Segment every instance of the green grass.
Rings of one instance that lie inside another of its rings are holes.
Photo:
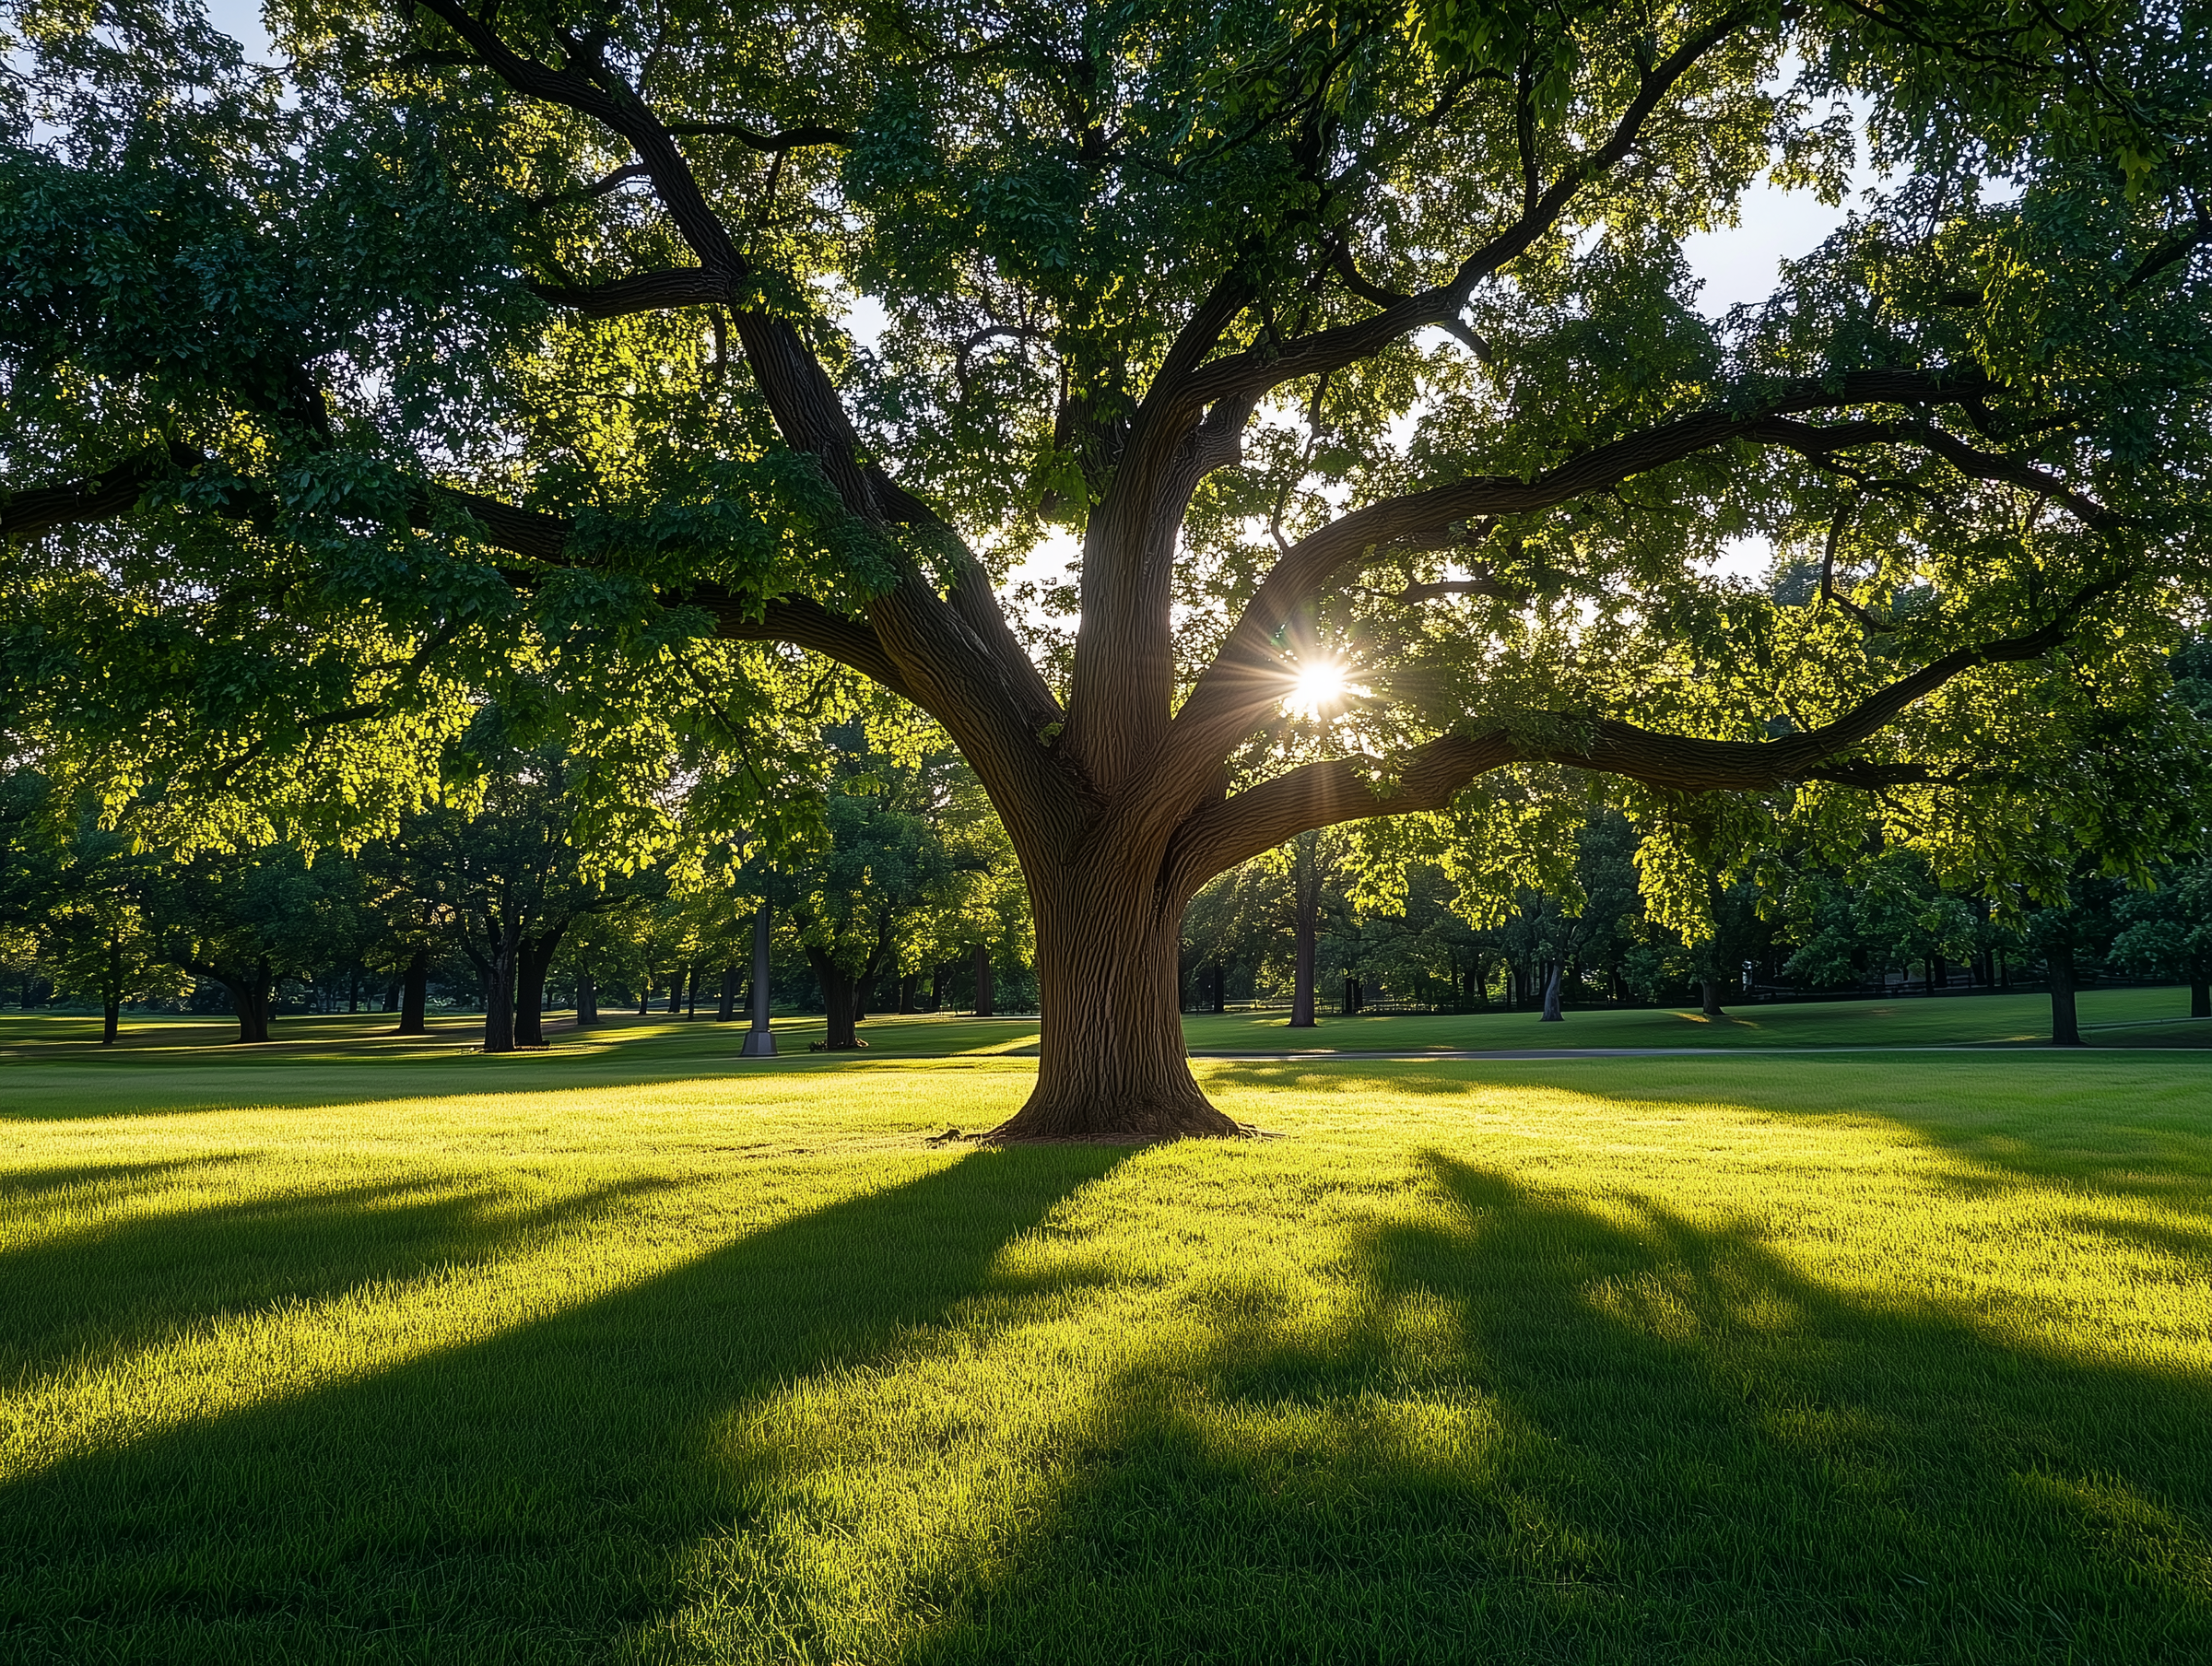
[[[567,1050],[506,1059],[364,1038],[340,1022],[266,1053],[160,1039],[104,1057],[11,1018],[0,1067],[0,1659],[14,1660],[1490,1661],[2203,1661],[2212,1641],[2212,1072],[2188,1053],[2094,1051],[1199,1065],[1222,1105],[1280,1139],[1131,1150],[929,1147],[924,1133],[986,1125],[1018,1105],[1033,1066],[1008,1057],[735,1063],[715,1026],[636,1025]]]
[[[1187,1042],[1199,1052],[1500,1050],[1606,1049],[2006,1046],[2047,1045],[2049,997],[2027,993],[1739,1006],[1714,1020],[1683,1008],[1576,1011],[1559,1024],[1541,1024],[1534,1012],[1325,1017],[1312,1030],[1291,1031],[1282,1011],[1185,1015]],[[222,1048],[245,1083],[290,1074],[301,1064],[375,1063],[377,1074],[359,1081],[317,1070],[315,1079],[324,1093],[388,1092],[393,1067],[453,1067],[480,1038],[480,1017],[464,1013],[440,1015],[429,1038],[396,1038],[390,1015],[279,1018],[273,1046],[236,1049],[232,1019],[126,1014],[118,1048],[100,1049],[97,1016],[13,1014],[0,1008],[0,1062],[51,1062],[106,1053],[116,1069],[167,1074],[179,1049]],[[594,1062],[629,1073],[721,1069],[738,1050],[744,1025],[617,1014],[594,1031],[576,1032],[564,1014],[552,1017],[547,1052],[532,1054],[534,1081],[588,1082]],[[2189,1020],[2186,988],[2089,990],[2079,995],[2080,1023],[2092,1047],[2212,1049],[2212,1020]],[[861,1028],[871,1055],[984,1057],[1033,1053],[1039,1036],[1035,1016],[986,1019],[950,1015],[872,1017]],[[820,1017],[778,1019],[779,1047],[795,1062],[824,1032]],[[207,1082],[204,1062],[194,1061],[192,1083]]]

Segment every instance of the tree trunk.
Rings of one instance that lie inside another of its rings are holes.
[[[736,1015],[736,999],[741,974],[736,967],[726,967],[721,971],[718,1005],[716,1016],[718,1021],[732,1021]]]
[[[518,1045],[539,1047],[545,1046],[543,1022],[543,991],[550,963],[565,933],[566,921],[544,933],[522,939],[518,944],[515,1036]]]
[[[1705,1016],[1713,1017],[1724,1015],[1720,981],[1717,976],[1709,976],[1702,980],[1702,1012]]]
[[[1317,835],[1306,834],[1292,842],[1292,868],[1294,920],[1294,984],[1290,1027],[1316,1027],[1315,977],[1318,916],[1322,886],[1322,871]]]
[[[239,1041],[242,1044],[266,1043],[270,1040],[271,1020],[270,978],[265,962],[244,976],[217,975],[229,992],[240,1027]]]
[[[749,1057],[774,1057],[777,1051],[771,1025],[771,925],[769,900],[761,899],[755,912],[752,966],[748,1000],[750,1024],[740,1055]]]
[[[979,944],[974,951],[975,1015],[979,1017],[994,1017],[992,954],[989,945]]]
[[[522,938],[520,923],[502,927],[498,937],[490,942],[492,952],[488,958],[477,956],[477,968],[483,979],[486,1001],[482,1050],[488,1053],[503,1053],[514,1050],[516,1043],[514,998],[518,956]]]
[[[683,998],[685,980],[683,971],[679,968],[671,972],[666,1009],[667,1015],[681,1015],[683,1009]]]
[[[359,1006],[360,971],[359,965],[356,964],[348,968],[348,987],[347,1012],[350,1015],[359,1012]]]
[[[641,1017],[649,1016],[651,1009],[652,980],[650,972],[643,977],[639,996],[638,1015]]]
[[[397,1030],[399,1034],[427,1034],[426,1017],[428,950],[418,949],[412,954],[403,974]]]
[[[2048,956],[2052,1014],[2052,1044],[2055,1047],[2082,1047],[2077,1023],[2073,956],[2071,950],[2053,950]]]
[[[857,978],[819,951],[809,949],[806,956],[816,973],[824,1001],[827,1018],[825,1047],[830,1050],[845,1050],[857,1049]]]
[[[1095,865],[1080,871],[1034,872],[1030,875],[1035,909],[1041,1041],[1037,1085],[1022,1109],[990,1136],[996,1140],[1131,1142],[1183,1135],[1233,1135],[1245,1131],[1207,1101],[1190,1073],[1179,1006],[1180,913],[1157,912],[1151,887],[1134,875],[1102,872]],[[978,950],[979,982],[987,991],[988,951]]]
[[[596,1026],[599,1021],[594,979],[588,968],[579,968],[576,981],[576,1026],[581,1028]]]
[[[2212,1018],[2212,980],[2199,976],[2191,980],[2191,1000],[2190,1017],[2194,1018]]]
[[[120,1004],[117,1000],[110,999],[103,1003],[103,1028],[102,1046],[113,1045],[118,1038]]]
[[[928,1011],[940,1014],[944,1009],[944,967],[940,964],[932,968]]]
[[[1289,1027],[1315,1027],[1317,1024],[1315,1010],[1316,914],[1300,904],[1295,922],[1294,983]]]
[[[1540,1022],[1563,1022],[1563,1013],[1561,1009],[1561,984],[1563,968],[1561,963],[1555,961],[1551,964],[1546,984]]]
[[[917,991],[919,980],[918,974],[910,972],[902,975],[898,983],[897,1011],[901,1016],[917,1013]]]
[[[395,980],[386,986],[381,1008],[382,1013],[395,1015],[398,1011],[401,985],[399,981]]]

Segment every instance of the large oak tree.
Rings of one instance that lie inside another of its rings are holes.
[[[1032,888],[1044,1033],[1037,1089],[1005,1137],[1124,1137],[1230,1131],[1187,1071],[1177,1013],[1177,921],[1206,879],[1307,829],[1381,815],[1469,812],[1491,771],[1591,771],[1650,826],[1884,827],[1996,863],[2030,798],[2154,837],[2178,754],[2155,722],[2163,650],[2202,593],[2209,31],[2200,6],[1987,0],[1662,0],[1651,6],[857,0],[846,6],[449,0],[273,6],[289,81],[257,76],[185,14],[146,0],[22,6],[0,210],[10,676],[23,730],[121,805],[213,803],[276,770],[298,813],[369,803],[393,750],[429,749],[507,663],[604,690],[609,664],[743,679],[747,643],[797,647],[865,675],[935,717],[988,787]],[[1682,240],[1724,225],[1761,174],[1840,200],[1864,133],[1887,182],[1759,308],[1701,317]],[[1717,584],[1706,563],[1743,537],[1765,537],[1815,578],[1794,602]],[[1008,610],[1009,565],[1055,523],[1080,538],[1075,581]],[[841,326],[862,296],[888,320],[869,350]]]

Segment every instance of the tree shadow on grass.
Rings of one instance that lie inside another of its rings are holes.
[[[2122,1075],[2093,1094],[2071,1076],[2038,1076],[2036,1060],[2015,1060],[2019,1074],[1992,1082],[1985,1068],[1991,1055],[1960,1053],[1937,1061],[1918,1058],[1906,1068],[1849,1054],[1738,1062],[1717,1071],[1708,1060],[1677,1058],[1445,1062],[1385,1066],[1255,1062],[1207,1072],[1208,1085],[1248,1091],[1385,1092],[1412,1100],[1460,1098],[1476,1090],[1559,1093],[1596,1105],[1624,1108],[1738,1109],[1782,1124],[1839,1120],[1882,1124],[1961,1161],[1961,1167],[1931,1181],[1962,1190],[2000,1191],[2021,1182],[2053,1182],[2202,1214],[2212,1184],[2212,1123],[2199,1082],[2157,1060],[2151,1082]],[[1947,1089],[1945,1070],[1967,1071],[1963,1091]],[[2077,1056],[2067,1067],[2097,1068]]]
[[[501,1188],[431,1176],[255,1197],[174,1213],[127,1213],[0,1253],[0,1390],[64,1366],[94,1370],[224,1315],[290,1304],[327,1301],[376,1284],[495,1261],[537,1233],[580,1220],[620,1200],[681,1185],[655,1176],[613,1181],[520,1208]],[[32,1195],[51,1201],[71,1183],[94,1183],[112,1200],[238,1161],[218,1157],[197,1163],[171,1161],[41,1173],[37,1187],[9,1186],[0,1200],[24,1208]]]
[[[743,1028],[700,1019],[695,1033],[593,1036],[590,1044],[489,1056],[444,1037],[420,1045],[386,1038],[354,1044],[272,1043],[263,1047],[196,1046],[135,1057],[89,1049],[72,1056],[56,1055],[0,1081],[0,1124],[184,1116],[264,1109],[314,1109],[431,1097],[547,1095],[701,1082],[791,1091],[794,1076],[850,1075],[919,1064],[940,1069],[950,1061],[982,1066],[1035,1057],[1035,1049],[966,1050],[942,1055],[886,1050],[865,1054],[806,1054],[803,1038],[778,1033],[785,1052],[774,1060],[746,1060],[739,1055]],[[0,1070],[13,1070],[13,1062],[0,1056]]]
[[[586,1660],[617,1655],[635,1627],[665,1607],[691,1546],[707,1534],[740,1528],[763,1507],[759,1485],[718,1459],[717,1430],[732,1411],[795,1378],[868,1362],[983,1285],[999,1248],[1127,1154],[1079,1147],[991,1152],[758,1232],[668,1273],[552,1318],[290,1402],[273,1403],[61,1465],[0,1493],[0,1655],[24,1659]],[[193,1254],[194,1223],[174,1221],[174,1253]]]
[[[1645,1208],[1624,1221],[1438,1156],[1431,1164],[1455,1214],[1382,1227],[1360,1247],[1361,1300],[1318,1328],[1278,1291],[1226,1276],[1210,1296],[1211,1346],[1155,1360],[1119,1387],[1118,1436],[1077,1470],[1002,1582],[979,1581],[910,1655],[920,1661],[1344,1660],[2199,1662],[2212,1657],[2212,1386],[2194,1378],[2053,1354],[1983,1332],[1959,1315],[1837,1292],[1805,1279],[1755,1239]]]

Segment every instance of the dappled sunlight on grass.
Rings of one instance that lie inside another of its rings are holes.
[[[439,1096],[146,1116],[107,1104],[0,1128],[0,1285],[9,1316],[0,1380],[0,1638],[32,1658],[1037,1661],[1322,1659],[2197,1660],[2212,1650],[2211,1116],[2201,1071],[2138,1053],[2093,1061],[1963,1055],[1922,1062],[1629,1060],[1500,1064],[1206,1063],[1200,1072],[1225,1109],[1285,1138],[1136,1150],[930,1148],[924,1132],[986,1126],[1020,1101],[1029,1069],[994,1059],[480,1091],[464,1065]]]

